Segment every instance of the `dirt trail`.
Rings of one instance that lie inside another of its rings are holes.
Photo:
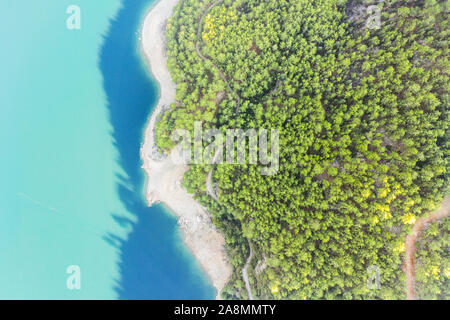
[[[235,114],[237,117],[241,103],[241,99],[239,95],[232,88],[221,69],[210,59],[202,54],[200,50],[199,43],[199,39],[201,38],[202,24],[205,16],[209,13],[211,9],[220,4],[224,0],[218,0],[207,7],[203,13],[198,23],[197,32],[197,40],[195,44],[196,52],[199,58],[204,61],[210,61],[213,66],[218,72],[223,81],[225,82],[229,90],[232,94],[236,96],[237,107],[236,108]],[[218,198],[214,191],[212,184],[212,180],[213,168],[209,173],[206,179],[206,186],[207,192],[214,200],[218,201]],[[219,154],[220,153],[216,153],[214,157],[213,163],[214,165],[217,161]],[[221,148],[219,152],[221,152]]]
[[[215,192],[212,183],[212,178],[213,170],[210,170],[206,180],[206,188],[207,194],[208,194],[216,201],[218,201],[218,197]],[[221,146],[216,152],[213,158],[212,163],[212,164],[216,164],[218,160],[218,158],[221,154],[223,150],[223,146]]]
[[[440,209],[426,217],[419,219],[414,226],[410,235],[407,236],[405,242],[406,254],[405,252],[404,271],[406,276],[406,280],[407,300],[413,300],[417,299],[415,291],[415,257],[414,259],[416,249],[415,245],[418,238],[420,234],[427,226],[429,224],[434,221],[450,216],[450,197],[446,197],[442,203]]]
[[[244,280],[247,292],[248,292],[249,300],[254,300],[254,298],[251,291],[251,287],[248,279],[248,275],[247,270],[253,256],[253,251],[250,242],[249,243],[250,253],[247,260],[245,265],[243,269],[242,270],[243,280]]]

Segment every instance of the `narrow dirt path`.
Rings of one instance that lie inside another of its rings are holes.
[[[411,233],[406,237],[405,242],[406,254],[405,252],[404,270],[406,279],[407,300],[413,300],[417,299],[415,289],[415,253],[416,249],[415,245],[420,234],[427,226],[429,224],[434,221],[450,216],[450,197],[446,197],[442,203],[440,209],[426,217],[419,219],[414,226]]]
[[[216,201],[218,201],[218,197],[215,193],[213,186],[212,181],[213,170],[210,170],[206,179],[206,192]],[[212,161],[212,164],[216,164],[216,163],[218,159],[223,150],[223,146],[219,148],[218,149],[215,154]]]
[[[232,88],[221,69],[210,59],[202,54],[200,50],[199,43],[199,39],[201,38],[202,24],[204,17],[208,14],[211,9],[220,4],[224,0],[218,0],[208,6],[205,10],[198,23],[197,34],[197,40],[195,44],[196,52],[199,58],[204,61],[210,61],[215,69],[217,70],[220,76],[227,86],[229,91],[236,96],[237,107],[236,108],[235,114],[237,117],[241,103],[241,99],[239,95]],[[209,194],[214,200],[218,201],[218,196],[214,193],[214,189],[212,185],[212,180],[213,168],[208,174],[206,181],[206,188],[207,194]],[[218,154],[216,154],[213,161],[213,165],[217,162]]]
[[[221,69],[210,59],[202,54],[200,50],[199,44],[199,40],[201,35],[202,27],[202,23],[204,18],[209,12],[213,8],[223,2],[223,0],[218,0],[207,7],[204,12],[198,24],[197,35],[197,40],[195,44],[196,52],[199,58],[205,61],[210,61],[213,66],[218,72],[223,81],[226,83],[228,89],[232,94],[236,96],[236,100],[237,104],[235,112],[235,116],[239,115],[238,114],[241,103],[241,99],[238,93],[232,88]],[[247,270],[253,256],[253,251],[250,242],[249,243],[250,253],[248,257],[245,265],[242,270],[242,274],[243,278],[249,298],[249,300],[254,300],[254,298],[251,291],[251,287],[248,279],[248,275]],[[218,202],[218,196],[214,193],[214,189],[212,185],[212,180],[213,168],[209,173],[206,179],[206,185],[207,193],[214,199]],[[269,97],[279,88],[282,82],[281,79],[279,79],[274,89],[270,93]],[[222,147],[215,155],[213,160],[213,164],[217,163],[218,154],[222,151]]]
[[[245,265],[243,269],[242,268],[242,273],[243,279],[246,287],[247,293],[248,291],[249,300],[254,300],[254,298],[251,291],[250,283],[249,283],[247,270],[253,256],[253,251],[250,242],[249,243],[250,253],[248,257]]]
[[[207,177],[206,182],[206,193],[212,197],[215,201],[218,201],[218,198],[214,191],[214,189],[212,185],[212,178],[213,170],[210,170]]]

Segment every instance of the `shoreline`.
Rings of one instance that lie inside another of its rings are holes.
[[[141,50],[153,75],[159,85],[159,98],[157,106],[153,110],[145,129],[144,140],[140,152],[141,158],[143,163],[142,168],[146,171],[145,197],[149,206],[156,203],[164,203],[178,218],[178,223],[182,232],[183,240],[207,274],[213,285],[217,290],[216,300],[220,298],[221,291],[230,278],[232,271],[230,263],[225,251],[225,240],[223,236],[212,224],[209,213],[182,187],[182,181],[184,174],[188,169],[187,165],[181,164],[176,160],[177,147],[168,155],[161,155],[156,148],[155,137],[155,127],[159,115],[170,107],[175,101],[176,86],[173,82],[168,69],[165,42],[165,28],[168,20],[171,16],[174,7],[180,0],[159,0],[150,9],[146,15],[140,31],[140,40]]]

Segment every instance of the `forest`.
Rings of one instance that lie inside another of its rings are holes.
[[[204,128],[216,128],[224,132],[230,128],[279,129],[279,171],[272,175],[260,175],[260,164],[192,164],[184,179],[184,186],[211,212],[213,222],[224,234],[234,273],[221,295],[227,299],[244,299],[248,297],[241,275],[251,245],[255,254],[250,264],[249,275],[253,295],[259,299],[405,299],[405,277],[402,270],[406,236],[417,219],[436,209],[449,192],[450,135],[449,122],[449,2],[442,0],[386,0],[382,2],[351,0],[180,0],[166,28],[168,67],[177,86],[176,101],[157,124],[157,143],[161,151],[168,153],[174,146],[171,136],[175,129],[193,130],[195,121],[201,121]],[[419,240],[417,281],[419,298],[449,299],[449,223],[448,219],[431,225]],[[367,284],[371,265],[380,268],[380,288],[370,288]],[[216,200],[207,193],[205,182],[211,169],[217,196]],[[366,9],[377,5],[380,14],[378,27],[369,27],[367,22],[376,11]]]

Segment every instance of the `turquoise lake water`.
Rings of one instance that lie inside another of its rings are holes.
[[[3,0],[0,4],[2,49],[0,53],[0,275],[0,299],[213,299],[215,292],[199,265],[183,244],[175,218],[161,206],[147,208],[143,196],[144,173],[140,168],[139,149],[145,124],[158,96],[157,86],[149,76],[139,53],[138,34],[140,23],[154,0],[47,0],[43,1]],[[66,268],[75,264],[81,269],[81,290],[68,290]],[[67,30],[68,5],[78,5],[81,10],[81,30]]]

